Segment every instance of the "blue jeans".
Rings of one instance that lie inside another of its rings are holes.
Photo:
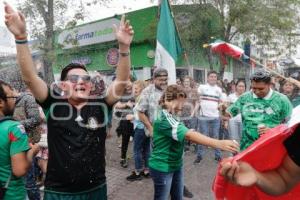
[[[169,194],[171,195],[171,200],[183,200],[183,189],[184,185],[183,180],[183,169],[182,166],[179,170],[172,172],[161,172],[150,168],[150,174],[154,184],[154,200],[168,200]]]
[[[198,122],[199,122],[198,125],[199,125],[197,130],[201,133],[205,135],[215,139],[219,139],[220,123],[220,118],[215,118],[200,116]],[[197,148],[197,156],[198,158],[202,158],[204,153],[204,150],[202,145],[198,145]],[[219,149],[215,149],[215,158],[221,158],[221,152]]]
[[[29,200],[41,200],[40,191],[36,183],[36,169],[35,171],[36,165],[36,160],[37,159],[33,158],[33,161],[31,166],[29,170],[26,175],[25,179],[26,183],[26,187],[27,193]]]
[[[197,130],[198,118],[196,117],[191,117],[190,119],[184,120],[183,119],[184,124],[187,128]]]
[[[133,131],[135,131],[133,141],[134,142],[133,147],[134,156],[135,164],[135,168],[137,172],[141,172],[143,169],[143,162],[145,168],[148,168],[148,161],[150,153],[150,138],[145,135],[145,133],[144,129],[141,129],[137,128]]]

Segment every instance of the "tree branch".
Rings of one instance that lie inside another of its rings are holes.
[[[237,30],[236,31],[235,30],[229,38],[228,41],[229,43],[238,32],[239,34],[239,31]]]

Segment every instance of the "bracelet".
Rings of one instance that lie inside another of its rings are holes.
[[[27,40],[27,36],[28,36],[26,32],[25,36],[21,37],[15,36],[15,40]]]
[[[120,52],[119,50],[119,54],[123,57],[129,56],[130,55],[130,51],[126,52]]]
[[[22,40],[15,40],[15,43],[18,44],[27,44],[28,42],[28,40],[26,39]]]

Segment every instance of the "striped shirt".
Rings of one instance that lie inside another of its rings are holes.
[[[198,89],[198,91],[200,95],[200,114],[201,116],[210,117],[219,117],[219,112],[218,107],[219,103],[223,100],[222,96],[222,92],[221,88],[216,85],[212,86],[208,84],[204,84],[206,85],[200,85]]]

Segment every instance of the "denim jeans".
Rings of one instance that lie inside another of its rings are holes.
[[[197,130],[201,133],[205,135],[215,139],[219,139],[220,123],[220,118],[215,118],[200,116],[198,122],[198,128]],[[202,145],[198,145],[197,148],[197,157],[203,158],[204,150]],[[221,155],[221,151],[219,149],[215,149],[215,158],[219,158],[223,155]]]
[[[233,139],[237,141],[238,142],[240,141],[242,133],[242,125],[241,116],[240,114],[234,117],[229,120],[229,124],[228,128],[229,134],[230,139]]]
[[[141,129],[137,128],[133,131],[135,131],[133,142],[134,142],[133,147],[134,156],[135,164],[135,168],[137,172],[141,172],[143,169],[143,162],[145,168],[148,168],[148,161],[150,153],[150,138],[145,135],[145,133],[144,129]]]
[[[189,119],[183,120],[184,125],[189,129],[192,129],[197,130],[198,124],[198,118],[196,117],[192,117]],[[185,147],[189,149],[190,144],[191,146],[191,141],[187,140],[185,140]]]
[[[183,189],[184,185],[183,180],[183,169],[182,166],[179,170],[172,172],[161,172],[150,168],[150,174],[154,184],[154,200],[168,200],[169,194],[171,195],[171,200],[183,200]]]
[[[190,119],[184,120],[183,121],[183,122],[187,128],[197,130],[198,124],[198,118],[196,117],[191,117]]]
[[[35,171],[36,165],[36,159],[34,158],[31,166],[29,170],[26,175],[25,179],[26,183],[26,187],[28,198],[30,200],[41,200],[40,191],[36,183],[36,169]]]

